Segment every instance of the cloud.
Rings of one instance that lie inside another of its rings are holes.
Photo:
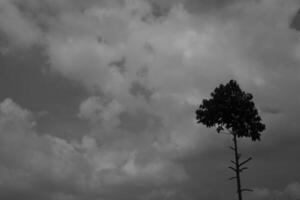
[[[63,187],[53,188],[54,192],[64,192],[69,193],[71,188],[80,188],[84,186],[85,179],[84,177],[88,175],[83,171],[80,175],[76,173],[86,168],[83,156],[78,154],[72,145],[65,140],[48,135],[40,136],[35,131],[35,122],[31,112],[22,108],[9,99],[5,99],[0,106],[0,123],[1,153],[1,174],[0,179],[2,191],[9,188],[20,192],[26,190],[33,195],[40,192],[34,192],[31,188],[40,187],[41,193],[45,192],[51,185],[59,184],[64,185]]]
[[[140,113],[136,115],[127,111],[115,100],[106,102],[99,97],[93,96],[81,103],[79,116],[88,119],[92,124],[92,129],[88,136],[83,138],[82,145],[91,150],[88,154],[96,171],[100,171],[99,175],[103,181],[109,184],[122,183],[132,179],[141,182],[153,182],[160,185],[171,181],[180,182],[187,179],[187,175],[184,169],[178,164],[172,161],[172,157],[167,154],[163,154],[157,146],[157,138],[160,133],[152,132],[159,130],[158,126],[156,130],[152,128],[155,118],[146,113]],[[140,125],[135,125],[135,127],[141,126],[142,127],[134,130],[127,126],[131,123],[128,118],[133,118],[132,123],[140,122]],[[135,119],[136,116],[142,120]],[[143,119],[143,114],[146,117]]]
[[[295,10],[295,1],[288,1],[281,6],[279,1],[264,1],[252,1],[246,2],[226,1],[228,8],[219,9],[219,13],[226,16],[222,18],[214,17],[215,12],[202,19],[200,10],[199,16],[190,14],[180,2],[164,1],[160,3],[156,1],[129,1],[121,3],[114,1],[110,4],[106,1],[80,3],[76,1],[71,5],[72,9],[68,8],[69,1],[55,2],[43,1],[39,3],[32,1],[26,8],[36,13],[38,8],[49,6],[56,11],[54,16],[46,13],[44,18],[39,19],[47,28],[43,38],[52,67],[70,79],[80,81],[90,88],[97,87],[107,95],[126,104],[133,104],[141,106],[146,104],[137,103],[131,92],[139,82],[145,87],[144,92],[150,90],[155,94],[167,93],[171,96],[182,96],[199,102],[218,81],[237,77],[246,87],[253,87],[279,83],[273,78],[284,70],[279,66],[288,65],[291,59],[297,62],[297,51],[296,34],[288,28],[289,21]],[[168,11],[162,19],[142,20],[147,16],[151,15],[152,3],[162,7],[169,7]],[[112,67],[112,63],[123,60],[127,61],[121,65],[127,71],[122,71],[116,67]],[[219,2],[198,1],[200,5],[218,7]],[[136,74],[147,68],[147,72],[142,78]],[[17,10],[18,8],[15,4],[10,2],[10,6]],[[268,73],[271,68],[268,66],[274,66],[272,74]],[[277,13],[281,13],[280,19],[276,18]],[[265,15],[265,11],[268,7],[268,16]],[[261,22],[257,24],[257,17]],[[146,96],[152,95],[148,91]],[[184,4],[193,4],[192,1]],[[37,26],[35,21],[30,21]],[[271,55],[269,49],[273,49]],[[24,26],[29,27],[25,22]],[[22,13],[22,9],[17,11]],[[23,31],[14,31],[18,33]]]
[[[105,125],[111,124],[111,126],[116,126],[120,123],[118,118],[121,113],[122,113],[123,109],[121,104],[114,100],[110,102],[106,103],[99,97],[92,96],[94,97],[90,97],[83,102],[81,104],[79,108],[79,117],[87,119],[95,123],[100,123],[107,124]]]
[[[34,115],[29,111],[20,107],[10,99],[6,99],[0,105],[0,130],[1,150],[0,157],[1,161],[0,170],[0,189],[5,191],[9,189],[20,195],[24,192],[33,196],[38,195],[42,198],[49,198],[49,192],[53,199],[60,198],[76,198],[86,196],[88,191],[92,195],[101,196],[108,193],[104,192],[98,192],[99,188],[105,191],[108,186],[113,187],[125,184],[132,184],[135,182],[143,183],[147,185],[164,185],[170,182],[182,182],[188,177],[182,167],[171,160],[155,154],[149,159],[145,159],[144,155],[151,154],[151,152],[136,146],[132,146],[134,141],[130,141],[130,146],[124,145],[125,138],[116,139],[104,145],[99,145],[97,139],[92,136],[86,136],[79,142],[69,142],[63,139],[49,135],[41,135],[35,131],[35,124]],[[106,120],[111,120],[109,111],[103,111],[102,116]],[[5,198],[12,198],[13,196],[6,194]]]
[[[207,97],[214,87],[232,78],[237,79],[243,88],[253,94],[269,131],[274,137],[266,134],[266,144],[282,138],[278,132],[289,126],[287,134],[292,135],[297,131],[295,120],[298,116],[300,95],[295,93],[299,80],[299,33],[288,27],[299,6],[296,0],[226,1],[145,1],[133,0],[125,1],[91,0],[87,1],[71,0],[56,1],[44,0],[40,1],[32,0],[25,4],[21,0],[12,1],[6,0],[0,3],[0,28],[8,37],[13,44],[29,47],[35,44],[41,45],[46,54],[52,69],[69,79],[83,84],[91,95],[78,106],[78,117],[89,122],[91,131],[85,132],[81,141],[69,141],[49,135],[42,136],[35,131],[32,114],[9,100],[3,102],[2,114],[4,120],[2,125],[3,149],[1,159],[6,159],[7,166],[18,166],[22,170],[17,169],[9,173],[10,167],[3,167],[3,181],[11,180],[4,174],[11,174],[26,182],[28,173],[38,181],[51,183],[57,192],[58,198],[73,198],[61,191],[59,187],[76,188],[80,191],[101,188],[115,187],[127,184],[163,185],[172,182],[181,183],[192,177],[177,160],[184,157],[193,151],[199,152],[211,150],[224,141],[208,137],[208,130],[196,124],[194,117],[194,111],[203,98]],[[9,157],[11,148],[20,153],[24,159],[16,160]],[[269,196],[269,190],[256,191],[261,196]],[[49,170],[49,175],[41,173]]]
[[[299,9],[298,11],[294,17],[293,18],[291,22],[290,27],[294,29],[299,31],[299,20],[300,14]]]
[[[281,191],[272,190],[266,189],[255,189],[253,193],[253,194],[250,195],[249,199],[256,199],[261,200],[276,199],[280,200],[291,199],[299,199],[300,197],[300,184],[296,182],[294,182],[289,184]]]
[[[172,189],[156,189],[158,190],[154,190],[147,194],[142,196],[141,199],[142,200],[152,200],[161,199],[168,200],[172,199],[185,200],[190,200],[190,198],[186,195],[180,191],[179,191]]]
[[[37,44],[41,42],[42,36],[42,32],[38,26],[32,20],[28,18],[9,0],[5,0],[0,2],[0,9],[1,7],[0,16],[0,21],[1,31],[3,31],[7,37],[11,38],[11,40],[14,44],[24,46],[30,46],[33,44]]]

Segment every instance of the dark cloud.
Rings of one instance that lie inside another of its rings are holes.
[[[126,69],[125,66],[126,62],[126,58],[124,57],[120,58],[122,59],[115,61],[111,61],[113,62],[109,63],[109,66],[115,67],[121,72],[119,73],[124,73]]]
[[[140,82],[137,81],[132,83],[129,91],[130,93],[131,94],[136,97],[141,96],[148,100],[149,100],[151,96],[153,93],[153,91],[147,88],[140,83]]]
[[[160,118],[159,117],[150,115],[146,113],[140,112],[136,113],[124,113],[120,115],[121,123],[120,128],[123,130],[127,130],[128,132],[133,133],[139,134],[145,131],[150,130],[154,132],[158,131],[163,125]]]
[[[13,99],[23,106],[37,113],[46,112],[47,114],[41,116],[38,120],[38,129],[42,132],[50,132],[61,136],[70,138],[82,133],[86,128],[85,124],[79,121],[75,115],[78,109],[78,105],[87,95],[87,91],[79,83],[68,80],[64,78],[59,74],[53,71],[49,68],[48,59],[43,48],[39,47],[33,48],[29,50],[15,50],[11,47],[8,46],[8,53],[0,55],[0,97],[1,101],[8,97]],[[62,125],[68,123],[68,127]]]
[[[299,31],[300,29],[300,10],[298,10],[298,11],[292,19],[290,25],[291,28],[296,30]]]
[[[201,14],[205,13],[209,13],[213,12],[213,13],[218,15],[219,13],[217,12],[222,12],[222,9],[226,9],[226,8],[231,6],[237,3],[246,2],[257,2],[260,0],[247,0],[249,1],[241,0],[243,1],[239,0],[185,0],[184,3],[187,9],[192,12],[195,13]]]
[[[180,1],[177,0],[173,1],[164,1],[152,0],[148,0],[149,4],[151,8],[151,12],[144,16],[142,19],[147,22],[148,21],[155,20],[166,17],[169,13],[172,7],[180,2]]]

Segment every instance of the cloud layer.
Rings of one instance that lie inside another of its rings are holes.
[[[263,139],[266,147],[273,147],[282,139],[281,132],[286,131],[289,138],[298,138],[295,133],[300,130],[295,119],[299,117],[300,105],[300,96],[297,92],[300,77],[299,64],[299,32],[288,27],[299,6],[299,2],[295,0],[225,1],[188,0],[184,1],[128,0],[86,0],[30,0],[25,3],[20,0],[2,0],[0,4],[0,33],[8,40],[7,49],[30,49],[40,45],[46,55],[51,70],[62,75],[67,79],[78,82],[84,86],[90,95],[79,105],[75,115],[89,124],[89,128],[80,140],[60,138],[50,133],[38,133],[35,127],[36,117],[34,113],[21,107],[10,99],[4,100],[0,106],[1,167],[0,172],[0,180],[2,191],[19,191],[18,196],[2,192],[3,198],[20,199],[22,195],[29,195],[33,199],[120,199],[126,190],[133,192],[124,199],[191,199],[201,197],[216,199],[215,194],[193,193],[188,195],[181,190],[189,191],[182,185],[195,182],[193,167],[189,168],[182,160],[194,154],[201,155],[211,151],[219,145],[225,143],[226,139],[215,140],[205,128],[195,123],[194,111],[203,98],[207,97],[216,85],[233,78],[238,80],[242,87],[253,94],[268,130]],[[256,152],[249,145],[245,144],[246,149]],[[263,195],[271,191],[257,191]]]

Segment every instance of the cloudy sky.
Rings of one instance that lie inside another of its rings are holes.
[[[255,189],[253,193],[245,194],[246,199],[267,200],[273,199],[284,200],[300,199],[300,124],[300,31],[300,16],[295,18],[300,5],[300,0],[0,0],[0,199],[19,200],[23,199],[42,200],[212,200],[235,199],[235,183],[227,180],[232,174],[227,168],[233,156],[228,148],[231,143],[230,136],[217,134],[214,129],[209,129],[195,122],[195,111],[203,99],[209,97],[210,92],[221,83],[236,79],[244,90],[253,94],[255,103],[267,128],[260,141],[253,143],[248,139],[240,140],[241,150],[245,156],[254,156],[250,169],[242,175],[243,186]]]

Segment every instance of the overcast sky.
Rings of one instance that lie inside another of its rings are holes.
[[[21,200],[209,200],[236,199],[234,182],[227,181],[233,175],[227,168],[233,156],[228,147],[232,141],[230,136],[218,134],[213,130],[196,123],[195,111],[203,99],[208,97],[215,87],[232,79],[236,79],[243,90],[253,94],[255,103],[266,127],[260,142],[253,142],[249,139],[239,139],[242,155],[253,157],[248,171],[242,174],[242,184],[255,191],[244,195],[247,200],[292,200],[300,198],[300,34],[300,16],[294,18],[300,6],[300,0],[0,0],[0,199]]]

